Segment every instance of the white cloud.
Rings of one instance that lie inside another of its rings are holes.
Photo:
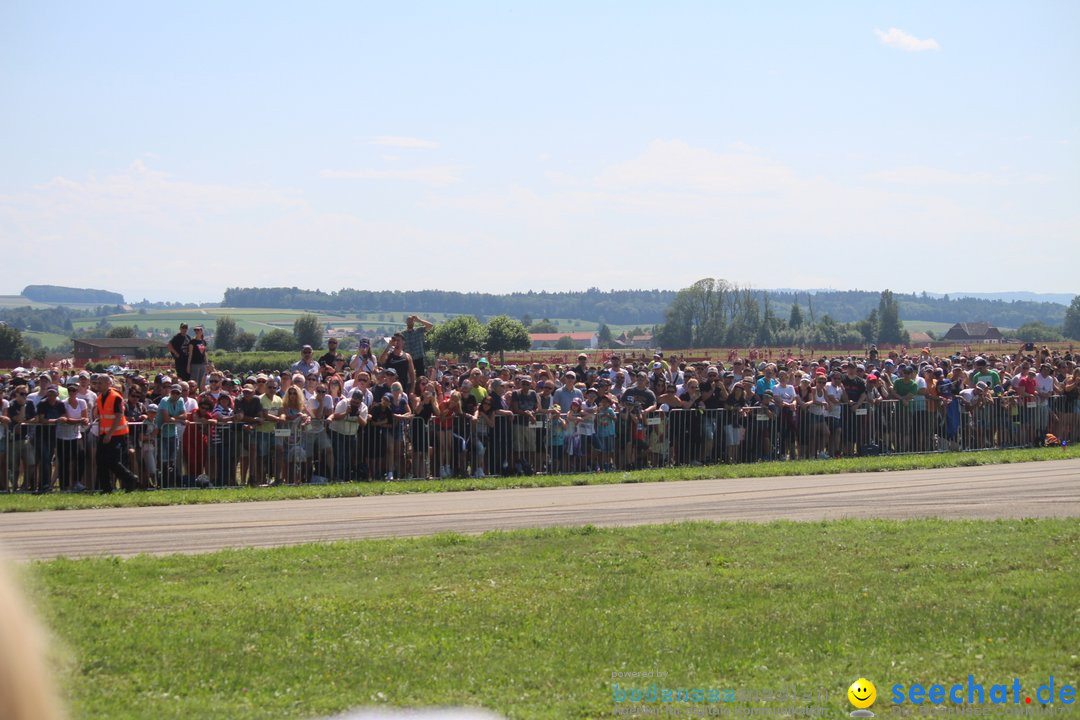
[[[1004,177],[985,173],[960,173],[944,169],[926,166],[907,166],[868,174],[867,179],[876,181],[918,186],[933,185],[1003,185],[1008,183]]]
[[[920,39],[897,28],[889,28],[888,32],[878,29],[874,30],[883,45],[907,51],[916,51],[937,50],[941,48],[934,38]]]
[[[425,139],[406,136],[398,136],[387,135],[383,136],[376,136],[370,139],[367,143],[373,145],[415,149],[430,149],[438,147],[438,143]]]
[[[1053,180],[1049,175],[1034,173],[1020,173],[1004,171],[993,173],[978,172],[966,173],[928,166],[918,165],[901,167],[875,172],[866,176],[867,180],[914,186],[935,186],[942,185],[965,186],[1012,186],[1024,184],[1043,184]]]
[[[347,180],[389,180],[415,182],[436,187],[444,187],[461,182],[461,172],[462,168],[454,166],[428,166],[416,168],[393,170],[364,169],[352,170],[322,170],[319,175],[324,179]]]

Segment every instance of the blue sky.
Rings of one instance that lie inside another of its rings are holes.
[[[7,261],[0,293],[15,293],[28,283],[105,287],[135,299],[218,300],[225,286],[274,285],[498,291],[627,287],[679,288],[708,275],[758,287],[820,287],[938,291],[1078,290],[1076,263],[1054,259],[1080,250],[1080,3],[1069,2],[345,3],[99,3],[8,2],[0,6],[0,234]]]

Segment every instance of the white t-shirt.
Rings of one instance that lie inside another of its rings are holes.
[[[1036,391],[1039,396],[1037,401],[1039,405],[1043,405],[1047,404],[1047,398],[1053,395],[1055,381],[1053,376],[1045,377],[1041,373],[1036,375]]]
[[[836,403],[831,408],[827,409],[825,414],[830,417],[836,418],[840,418],[841,412],[841,407],[839,403],[843,394],[843,388],[839,385],[834,385],[831,381],[825,385],[825,393]]]
[[[317,412],[319,409],[319,402],[316,396],[307,400],[306,404],[307,410],[311,418],[306,430],[312,433],[322,432],[326,426],[327,420],[335,410],[333,401],[329,394],[323,394],[322,412]]]
[[[96,412],[97,404],[97,393],[91,390],[87,389],[88,390],[76,392],[78,398],[86,402],[88,409],[91,413],[92,418]]]
[[[364,371],[370,373],[374,371],[376,367],[376,358],[374,355],[365,358],[357,354],[350,359],[349,367],[354,371]]]
[[[796,395],[795,387],[789,384],[786,386],[782,386],[778,384],[772,388],[775,400],[779,403],[790,403],[795,399]]]
[[[359,422],[366,422],[368,415],[368,405],[362,402],[359,407],[356,420],[346,417],[345,419],[335,420],[330,423],[330,428],[335,432],[344,435],[351,436],[355,436],[359,429]],[[350,400],[342,399],[337,404],[335,408],[335,414],[346,415],[349,411]]]
[[[58,423],[56,427],[56,438],[59,440],[76,440],[82,438],[82,426],[77,424]],[[72,407],[69,400],[62,403],[66,418],[71,419],[89,418],[87,403],[81,399],[76,399],[76,407]]]

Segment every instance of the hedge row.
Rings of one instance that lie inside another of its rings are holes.
[[[281,370],[287,368],[300,359],[300,355],[298,351],[286,352],[233,352],[215,351],[210,353],[210,359],[217,370],[226,371],[235,375],[270,370]]]

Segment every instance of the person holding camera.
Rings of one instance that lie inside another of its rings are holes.
[[[358,475],[356,471],[356,461],[358,454],[357,436],[360,428],[368,424],[368,408],[364,401],[364,391],[357,389],[351,391],[348,398],[339,400],[330,419],[329,431],[333,462],[333,476],[335,480],[355,480]]]

